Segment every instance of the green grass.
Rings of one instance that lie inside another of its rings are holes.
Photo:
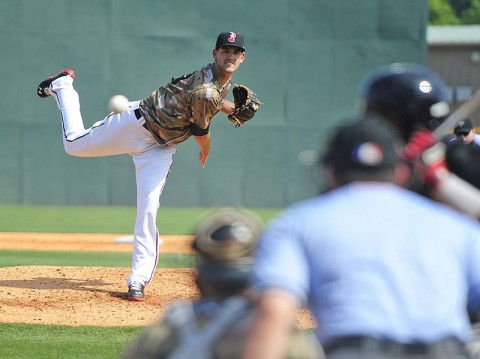
[[[0,358],[17,359],[30,359],[81,358],[99,358],[104,359],[117,358],[132,339],[139,334],[141,327],[102,327],[84,326],[78,327],[43,325],[9,324],[0,324]]]
[[[131,267],[132,254],[128,252],[80,252],[58,251],[38,251],[16,250],[0,250],[0,267],[23,266],[28,265],[63,266],[89,266],[112,267]],[[160,254],[157,268],[194,268],[194,257],[190,254],[168,253]]]
[[[111,207],[77,206],[34,206],[0,205],[0,232],[45,232],[68,233],[115,233],[124,234],[133,233],[136,211],[136,207]],[[161,207],[158,212],[157,223],[160,234],[192,234],[197,224],[211,209],[205,208],[179,208]],[[279,213],[280,209],[261,209],[251,209],[266,222]]]

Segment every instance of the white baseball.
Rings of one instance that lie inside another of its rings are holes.
[[[129,100],[123,95],[119,94],[111,97],[108,103],[108,107],[110,111],[117,113],[121,113],[125,111],[128,107]]]

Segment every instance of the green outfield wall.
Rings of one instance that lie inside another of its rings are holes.
[[[203,170],[198,161],[199,148],[193,139],[180,145],[162,198],[162,206],[193,206],[242,205],[252,207],[282,207],[317,193],[319,172],[298,160],[310,152],[320,150],[330,130],[355,112],[357,84],[366,73],[379,65],[400,61],[426,63],[425,35],[428,12],[428,0],[269,0],[255,1],[101,0],[1,0],[0,5],[1,106],[0,123],[0,204],[123,205],[135,205],[135,180],[133,163],[129,155],[100,158],[77,158],[66,155],[63,149],[59,114],[54,99],[38,99],[35,88],[43,78],[65,68],[72,68],[76,71],[75,88],[79,91],[85,125],[89,127],[107,114],[107,102],[110,96],[120,93],[132,100],[142,99],[172,78],[195,70],[212,61],[212,52],[217,34],[225,30],[241,31],[246,37],[246,59],[234,77],[234,82],[251,86],[265,104],[251,123],[236,129],[223,113],[216,116],[211,127],[212,149],[206,166]]]

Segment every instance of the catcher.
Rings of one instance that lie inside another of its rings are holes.
[[[227,94],[233,83],[232,76],[245,59],[244,38],[242,34],[231,31],[219,33],[213,52],[213,62],[190,74],[175,78],[143,100],[131,102],[128,109],[122,113],[112,113],[86,130],[80,111],[79,96],[72,84],[76,74],[71,70],[67,69],[42,81],[36,90],[40,98],[54,97],[61,112],[64,148],[67,153],[74,156],[87,157],[97,157],[129,153],[133,158],[136,172],[137,192],[137,215],[134,232],[134,247],[131,274],[127,280],[128,290],[127,299],[133,301],[144,301],[144,288],[152,280],[157,264],[159,242],[156,221],[161,196],[178,144],[193,136],[200,147],[199,158],[200,164],[204,167],[210,151],[210,127],[213,117],[220,111],[226,114],[237,126],[243,124],[254,116],[260,104],[257,96],[245,86],[239,86],[234,89],[234,103],[226,100]]]
[[[261,223],[250,211],[228,208],[222,208],[206,217],[197,228],[193,247],[197,253],[196,267],[197,271],[196,283],[201,292],[201,298],[194,302],[175,302],[168,309],[165,319],[160,323],[148,328],[128,346],[121,358],[126,359],[142,358],[147,359],[186,359],[195,358],[200,359],[215,358],[219,359],[239,357],[254,314],[252,304],[243,296],[253,264],[253,251],[257,244]],[[287,358],[323,358],[323,354],[313,332],[296,330],[289,344]]]

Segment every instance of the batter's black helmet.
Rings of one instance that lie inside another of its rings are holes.
[[[406,142],[414,131],[424,128],[434,129],[445,119],[449,112],[450,95],[447,85],[436,73],[419,64],[401,63],[395,63],[377,69],[368,74],[362,81],[360,85],[360,105],[363,112],[382,116],[393,123]]]
[[[253,252],[257,243],[261,228],[261,220],[253,213],[244,209],[222,208],[205,218],[197,228],[193,247],[198,254],[196,264],[200,283],[207,284],[216,294],[220,293],[231,295],[242,290],[246,287],[253,263]]]

